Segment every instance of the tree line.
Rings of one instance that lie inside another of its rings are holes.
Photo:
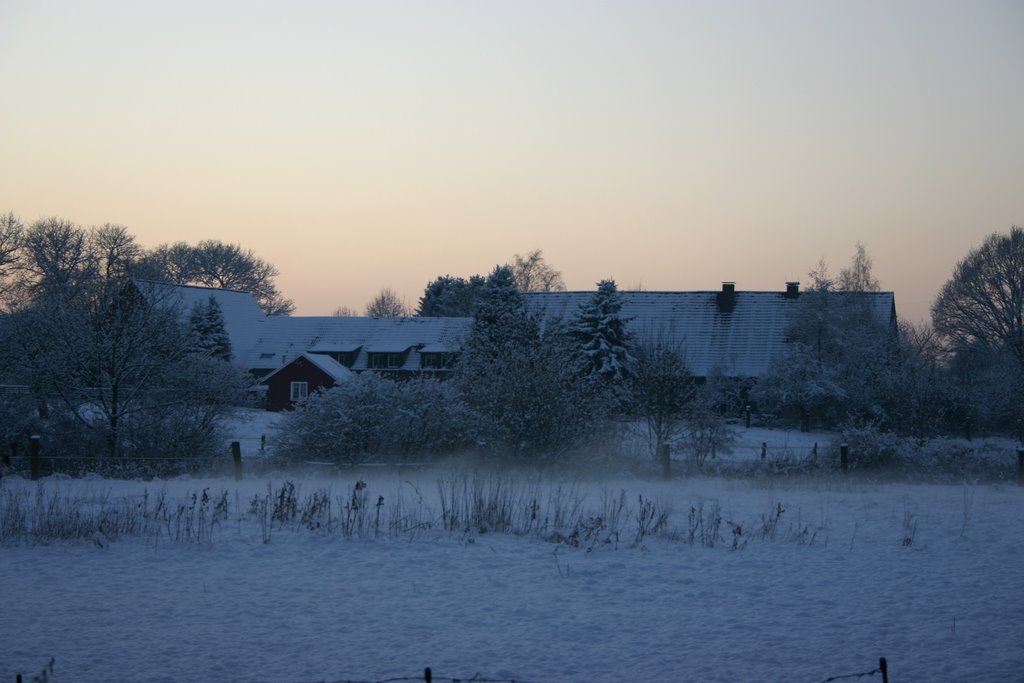
[[[368,372],[309,401],[293,415],[285,435],[289,452],[353,459],[468,449],[532,456],[616,450],[638,430],[653,454],[669,444],[699,461],[730,445],[730,423],[748,414],[814,428],[893,434],[923,443],[934,436],[1022,432],[1024,410],[1024,231],[1014,226],[1008,234],[994,233],[959,262],[932,307],[932,325],[888,324],[870,309],[862,293],[881,289],[865,247],[859,244],[849,264],[833,277],[824,261],[813,267],[787,336],[786,351],[762,378],[693,377],[679,342],[667,337],[631,335],[614,279],[600,281],[588,302],[568,320],[537,319],[529,314],[521,292],[565,289],[561,276],[536,249],[485,275],[439,277],[427,284],[415,312],[419,315],[473,317],[472,329],[450,383],[386,382]],[[277,269],[240,246],[211,241],[143,249],[123,226],[83,227],[52,217],[26,225],[11,213],[0,217],[0,354],[3,360],[2,435],[10,444],[43,427],[67,454],[103,454],[112,459],[209,453],[214,447],[217,420],[243,397],[249,379],[229,362],[231,350],[215,300],[183,315],[162,304],[160,283],[199,284],[251,291],[267,314],[287,314],[294,305],[276,289]]]
[[[105,225],[86,229],[63,219],[45,218],[26,226],[11,213],[0,217],[0,338],[4,390],[0,396],[0,429],[5,442],[16,450],[31,433],[46,435],[48,449],[68,458],[123,460],[144,457],[162,457],[194,461],[215,451],[218,420],[242,400],[250,379],[230,361],[231,350],[219,305],[213,298],[184,313],[175,307],[165,283],[213,284],[254,290],[265,311],[282,313],[292,308],[273,285],[277,270],[241,247],[209,241],[190,247],[181,243],[144,250],[123,226]]]
[[[385,446],[370,454],[363,444],[321,436],[334,415],[355,415],[374,384],[401,393],[402,389],[367,376],[313,398],[292,417],[291,452],[318,450],[320,456],[356,460],[388,453],[409,455],[464,449],[493,449],[522,456],[616,450],[629,435],[641,434],[653,455],[668,445],[701,462],[734,441],[731,425],[751,414],[761,421],[789,422],[803,429],[836,429],[863,439],[887,434],[922,444],[937,436],[971,436],[979,432],[1020,434],[1024,408],[1024,359],[1020,353],[1021,317],[1024,310],[1024,237],[1018,227],[1006,235],[994,234],[966,256],[935,302],[932,326],[890,321],[872,307],[870,294],[882,289],[865,246],[858,244],[849,264],[833,276],[823,260],[808,273],[810,284],[800,296],[784,352],[761,378],[733,378],[715,372],[697,379],[686,364],[686,348],[668,336],[635,337],[629,333],[614,280],[600,281],[590,301],[570,321],[532,319],[523,301],[515,267],[499,265],[488,276],[440,277],[426,285],[418,314],[472,316],[475,322],[450,386],[408,384],[409,392],[444,392],[445,410],[420,415],[419,437],[396,445],[382,435],[398,433],[393,423],[365,424],[377,411],[362,415],[359,433],[377,429]]]

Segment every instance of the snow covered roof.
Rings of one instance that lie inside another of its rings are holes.
[[[313,353],[302,353],[296,358],[300,357],[310,362],[330,377],[336,382],[346,381],[351,378],[352,372],[346,367],[329,356]],[[268,379],[286,367],[284,365],[272,372],[260,381],[265,384]],[[294,362],[294,357],[289,363]]]
[[[772,360],[784,351],[788,328],[797,310],[798,298],[781,291],[769,292],[736,291],[732,293],[732,309],[727,311],[719,304],[720,291],[674,292],[619,292],[622,307],[620,316],[628,320],[629,331],[638,339],[663,339],[683,350],[692,373],[703,378],[716,370],[733,377],[758,377],[765,374]],[[575,316],[581,305],[591,301],[594,291],[532,293],[524,295],[530,312],[547,320],[561,319],[568,321]],[[866,298],[873,313],[881,323],[891,324],[895,313],[893,292],[856,294]]]
[[[252,370],[264,370],[278,367],[308,351],[319,354],[359,352],[350,369],[361,370],[368,368],[368,353],[398,353],[429,348],[436,352],[455,352],[461,349],[464,341],[468,337],[472,322],[471,318],[408,317],[404,318],[331,317],[267,317],[261,327],[259,336],[243,365]],[[414,371],[420,370],[419,353],[409,353],[399,370]]]
[[[223,314],[225,329],[231,341],[233,362],[241,364],[249,356],[255,341],[259,336],[261,327],[266,317],[256,301],[248,292],[188,285],[178,285],[148,281],[136,280],[135,284],[146,297],[159,304],[177,307],[186,321],[195,305],[201,303],[205,304],[212,297],[217,301]]]

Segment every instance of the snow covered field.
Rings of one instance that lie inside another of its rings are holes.
[[[437,677],[511,679],[526,681],[822,681],[832,676],[870,671],[886,656],[892,681],[1019,681],[1024,667],[1024,488],[1013,485],[932,485],[878,484],[838,479],[692,479],[671,481],[559,481],[522,476],[501,479],[507,491],[537,496],[542,516],[554,513],[554,495],[576,506],[577,546],[553,534],[444,529],[440,489],[474,481],[468,473],[436,472],[359,474],[371,503],[384,495],[386,513],[401,501],[408,519],[432,522],[397,534],[368,525],[346,537],[341,528],[357,476],[293,479],[298,503],[329,487],[336,526],[310,530],[297,519],[267,528],[250,511],[252,499],[280,491],[285,479],[134,481],[48,479],[39,484],[8,476],[0,485],[4,496],[80,501],[82,508],[155,500],[161,490],[171,512],[208,488],[212,501],[227,500],[227,517],[186,543],[171,526],[132,536],[0,546],[3,616],[0,627],[0,681],[39,672],[53,656],[56,681],[368,681],[418,675],[429,665]],[[642,498],[671,513],[667,529],[636,542]],[[593,521],[624,490],[625,505],[615,538]],[[717,538],[708,533],[717,505],[721,522]]]

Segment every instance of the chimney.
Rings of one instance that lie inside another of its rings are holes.
[[[717,303],[721,313],[731,313],[735,306],[735,282],[723,282],[721,291],[717,296]]]
[[[786,290],[783,298],[790,299],[797,299],[800,294],[798,281],[787,281],[786,284]]]

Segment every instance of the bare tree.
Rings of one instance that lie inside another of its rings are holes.
[[[146,255],[144,266],[140,272],[145,278],[177,284],[190,284],[246,291],[253,295],[266,315],[290,315],[294,309],[294,302],[283,297],[276,287],[275,279],[280,274],[276,267],[236,244],[227,244],[214,240],[204,240],[193,247],[183,242],[159,246]]]
[[[535,249],[525,256],[515,255],[511,266],[517,287],[520,292],[538,292],[565,291],[565,286],[560,272],[552,268],[545,260],[540,249]]]
[[[412,314],[406,303],[389,287],[385,287],[367,304],[365,314],[371,317],[406,317]]]
[[[873,274],[873,261],[867,253],[865,245],[857,241],[855,254],[851,259],[850,265],[840,271],[836,284],[839,290],[850,292],[880,292],[880,282]]]
[[[358,317],[359,313],[354,309],[348,306],[340,305],[332,312],[332,316],[337,317]]]
[[[0,310],[10,310],[14,302],[9,298],[14,287],[14,278],[20,264],[25,230],[23,224],[11,211],[6,214],[0,215]]]
[[[101,276],[109,280],[128,275],[133,271],[135,263],[141,258],[144,252],[137,242],[134,236],[129,233],[126,227],[109,223],[92,229],[88,237],[91,247],[95,252]]]
[[[75,224],[64,219],[54,217],[42,219],[32,224],[26,232],[23,243],[22,276],[23,296],[28,300],[35,300],[45,296],[52,296],[68,299],[76,297],[97,273],[96,251],[91,248],[87,233]]]
[[[687,423],[687,413],[696,393],[696,385],[686,363],[684,353],[661,338],[641,340],[634,350],[635,356],[632,401],[632,408],[639,421],[653,457],[657,457],[663,446],[669,445],[684,436]]]
[[[818,292],[829,292],[835,287],[835,281],[830,272],[829,267],[823,256],[808,273],[808,277],[810,281],[807,291]]]
[[[1009,350],[1024,366],[1024,229],[1014,226],[1008,235],[994,233],[956,265],[951,279],[944,285],[931,309],[934,328],[957,350],[978,347]]]

